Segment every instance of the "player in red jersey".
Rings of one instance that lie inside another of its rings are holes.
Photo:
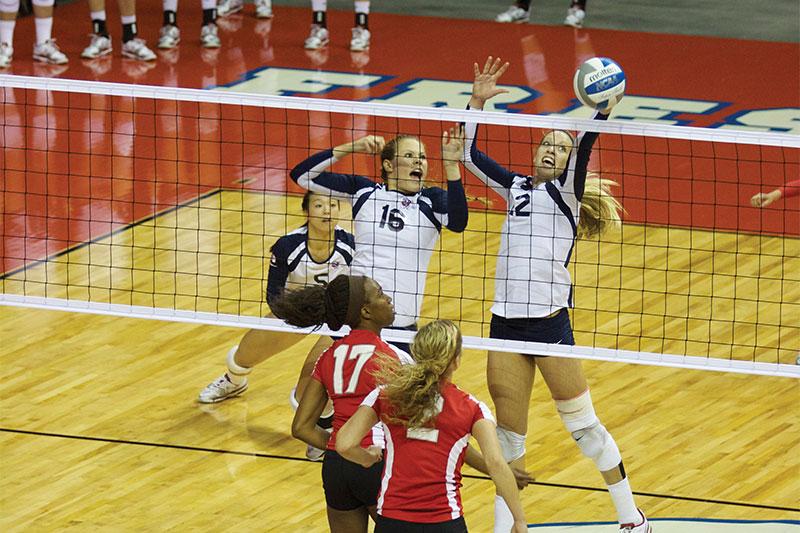
[[[378,283],[368,277],[339,275],[326,286],[309,286],[302,289],[286,291],[272,307],[276,314],[292,325],[303,327],[327,325],[333,331],[345,325],[351,326],[351,333],[337,341],[319,357],[301,400],[292,425],[293,436],[319,449],[326,449],[322,472],[329,524],[332,532],[367,532],[369,514],[374,515],[382,467],[380,461],[366,469],[341,457],[335,452],[335,440],[339,429],[358,408],[362,401],[376,386],[374,375],[382,359],[399,360],[398,352],[380,338],[380,331],[394,322],[394,308],[390,297],[384,293]],[[330,434],[316,424],[329,398],[333,401],[334,413],[332,430]],[[379,426],[363,438],[362,445],[375,448],[379,458],[384,434]]]
[[[336,443],[336,452],[367,469],[381,460],[380,450],[364,446],[364,439],[379,420],[383,425],[386,442],[385,466],[378,500],[376,533],[436,531],[443,533],[467,531],[460,497],[461,471],[471,434],[475,437],[484,456],[486,469],[496,485],[498,494],[505,498],[514,518],[514,533],[527,532],[527,525],[516,488],[514,476],[501,453],[493,416],[487,406],[453,384],[451,379],[461,360],[461,333],[455,324],[446,320],[436,320],[420,329],[410,347],[416,364],[400,365],[388,360],[382,364],[376,379],[385,384],[369,394],[356,412],[339,431]]]

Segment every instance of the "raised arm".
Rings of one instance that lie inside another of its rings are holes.
[[[495,425],[491,420],[484,418],[473,423],[472,433],[478,442],[489,474],[495,484],[498,493],[506,502],[514,518],[513,533],[526,533],[528,529],[524,513],[515,484],[514,475],[502,456],[498,439],[496,434]]]
[[[463,157],[466,168],[473,174],[505,198],[505,191],[512,186],[515,174],[504,168],[484,153],[477,149],[476,142],[478,127],[477,123],[466,123],[465,139]],[[480,70],[477,63],[474,64],[474,78],[472,95],[467,109],[478,111],[483,110],[486,100],[498,95],[509,91],[496,87],[498,79],[508,69],[509,63],[501,64],[500,59],[494,59],[490,56],[487,60],[482,70]]]
[[[564,172],[559,178],[559,182],[563,188],[567,188],[572,187],[579,203],[582,200],[587,174],[588,165],[593,147],[600,133],[595,132],[581,132],[576,139],[576,147]],[[609,111],[602,112],[597,111],[593,117],[594,120],[607,120]]]
[[[455,232],[464,232],[468,222],[468,208],[466,195],[461,178],[459,163],[464,149],[464,128],[459,125],[443,132],[442,141],[442,155],[443,165],[447,181],[447,199],[446,203],[447,221],[446,227]]]
[[[360,189],[374,185],[373,181],[366,177],[348,174],[338,174],[325,171],[343,156],[354,153],[379,154],[386,142],[379,136],[370,135],[315,154],[296,165],[290,172],[290,177],[300,186],[311,191],[327,194],[341,198],[350,199]]]

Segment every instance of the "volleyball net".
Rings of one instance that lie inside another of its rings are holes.
[[[498,249],[508,207],[503,198],[461,167],[469,205],[469,224],[462,234],[444,229],[427,269],[420,323],[443,317],[460,323],[467,348],[799,377],[800,368],[793,364],[800,351],[800,211],[796,197],[760,209],[749,206],[752,195],[773,190],[800,176],[800,137],[785,134],[691,128],[615,120],[604,122],[558,117],[405,106],[0,75],[2,167],[2,266],[0,304],[231,326],[297,331],[268,315],[265,292],[271,244],[306,221],[299,204],[303,191],[289,177],[289,169],[314,153],[366,135],[415,135],[424,142],[429,162],[427,185],[444,187],[441,147],[441,131],[466,120],[482,123],[479,147],[504,167],[532,175],[532,152],[546,130],[599,131],[589,169],[620,184],[612,192],[625,208],[621,229],[577,242],[570,259],[574,306],[571,315],[576,347],[489,339]],[[375,156],[356,155],[337,161],[332,170],[380,179],[380,163]],[[352,230],[349,207],[342,206],[340,226]],[[386,339],[405,340],[411,333],[387,330]]]

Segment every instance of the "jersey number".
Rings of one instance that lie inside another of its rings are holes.
[[[524,209],[529,206],[531,199],[529,194],[523,194],[515,197],[515,202],[513,206],[509,211],[509,215],[513,215],[518,216],[527,217],[531,215],[531,212]]]
[[[379,228],[382,228],[388,226],[390,230],[397,232],[401,231],[404,227],[404,221],[400,215],[400,210],[396,209],[389,209],[389,205],[384,205],[382,212],[382,216]]]
[[[328,272],[323,272],[321,273],[315,274],[313,278],[316,283],[323,286],[326,286],[328,281]]]
[[[375,346],[370,344],[352,345],[340,345],[333,351],[334,362],[333,385],[334,393],[339,394],[351,394],[355,392],[360,374],[364,366],[369,359],[375,352]],[[349,359],[353,359],[357,360],[345,390],[344,386],[344,362]]]

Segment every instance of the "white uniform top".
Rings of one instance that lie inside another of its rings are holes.
[[[344,274],[349,274],[354,252],[354,236],[337,225],[334,232],[334,245],[330,257],[321,262],[315,261],[308,251],[308,229],[306,224],[299,228],[278,239],[271,249],[270,266],[268,275],[267,294],[268,303],[278,296],[287,288],[299,288],[311,285],[325,285],[339,275]]]
[[[417,194],[406,195],[394,190],[390,190],[366,177],[346,174],[337,174],[324,171],[337,161],[331,149],[314,155],[296,166],[290,175],[302,188],[344,199],[352,204],[355,240],[355,254],[351,268],[353,274],[368,276],[380,284],[384,292],[392,298],[396,312],[394,326],[403,327],[414,325],[420,314],[428,265],[443,225],[454,231],[463,231],[467,221],[467,207],[465,193],[460,181],[448,182],[448,192],[436,187],[424,188]]]
[[[581,133],[576,140],[576,147],[570,155],[566,169],[557,179],[532,187],[533,179],[529,176],[513,172],[504,168],[476,148],[477,124],[467,124],[464,159],[467,169],[498,193],[507,205],[507,216],[503,224],[497,262],[494,304],[491,309],[493,314],[506,318],[526,318],[545,317],[565,307],[572,307],[572,285],[568,266],[577,234],[580,211],[589,158],[597,133]],[[605,119],[606,115],[597,113],[595,119]]]

